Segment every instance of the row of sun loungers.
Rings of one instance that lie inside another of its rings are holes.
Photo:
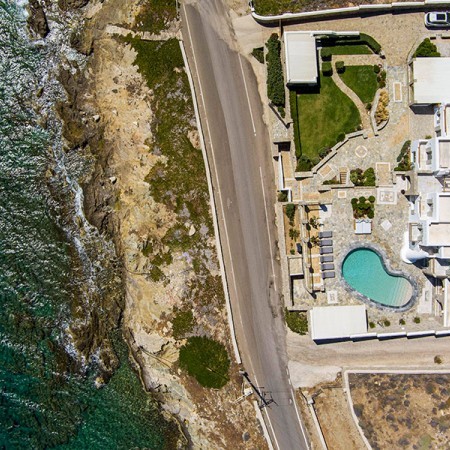
[[[333,242],[332,238],[333,234],[332,231],[323,231],[319,232],[320,246],[320,253],[322,256],[320,258],[322,274],[322,279],[335,278],[334,266],[333,247]]]

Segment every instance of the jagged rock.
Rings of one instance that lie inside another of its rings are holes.
[[[117,177],[113,176],[109,178],[109,181],[113,184],[115,184],[117,180]]]
[[[188,233],[189,236],[193,236],[196,232],[195,226],[193,225],[191,225],[189,230]]]
[[[93,118],[93,119],[95,122],[99,122],[100,120],[100,115],[96,114],[98,115],[94,115]]]
[[[30,29],[43,38],[45,38],[49,32],[48,22],[43,8],[39,1],[40,0],[30,0],[28,6],[29,12],[29,16],[27,20],[28,25]]]
[[[89,3],[89,0],[58,0],[58,5],[60,9],[64,11],[81,8],[85,6]]]

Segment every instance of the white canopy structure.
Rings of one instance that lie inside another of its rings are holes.
[[[288,85],[305,84],[316,85],[318,80],[318,68],[316,44],[316,38],[311,34],[307,34],[303,32],[288,32],[284,33],[285,52],[286,62],[286,80]]]
[[[412,63],[412,83],[413,95],[412,104],[437,104],[450,102],[450,57],[423,57],[414,59]]]

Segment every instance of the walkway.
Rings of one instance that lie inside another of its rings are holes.
[[[354,103],[358,109],[359,113],[360,113],[363,130],[367,130],[369,132],[369,136],[373,135],[370,118],[367,110],[364,104],[360,99],[342,80],[336,70],[333,70],[332,78],[341,91],[347,95]]]
[[[356,54],[354,55],[332,55],[333,62],[333,66],[335,61],[344,61],[346,66],[367,65],[374,66],[384,62],[379,55],[375,54]]]

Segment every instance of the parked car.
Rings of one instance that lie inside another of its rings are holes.
[[[424,22],[427,27],[450,28],[450,13],[448,12],[430,12],[425,15],[425,17]]]

